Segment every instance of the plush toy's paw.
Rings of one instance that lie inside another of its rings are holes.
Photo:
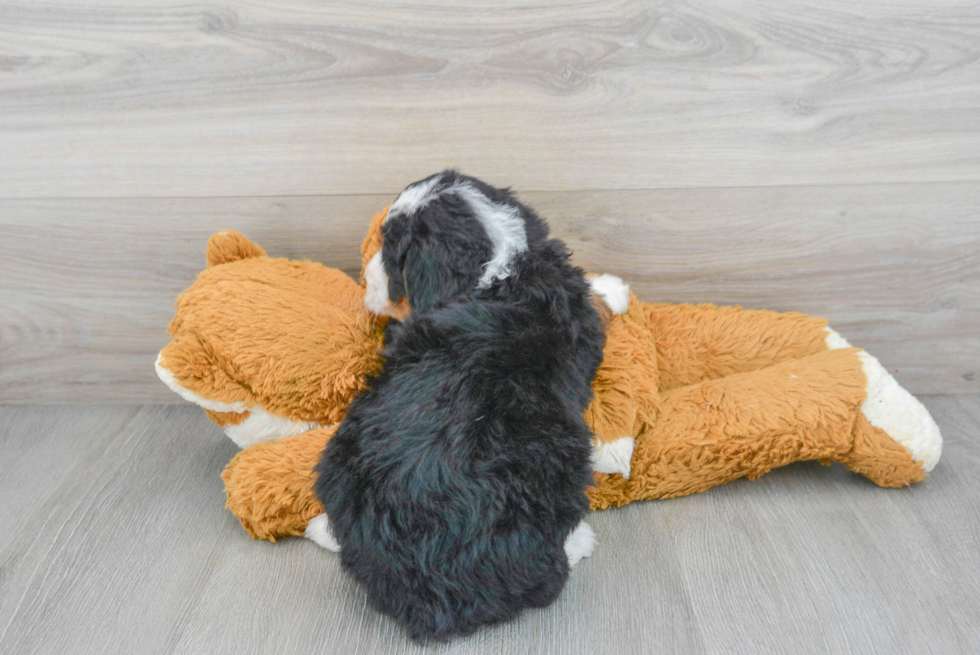
[[[935,467],[941,457],[942,441],[940,430],[928,411],[921,402],[899,384],[874,357],[863,351],[857,354],[862,363],[862,368],[868,380],[867,389],[868,397],[861,407],[862,413],[872,425],[882,430],[908,451],[916,462],[921,462],[924,471],[928,473]]]
[[[630,297],[628,285],[619,277],[609,274],[603,274],[588,278],[592,290],[602,298],[613,314],[622,314],[626,312],[629,306]]]
[[[592,456],[593,470],[597,472],[610,474],[619,473],[626,479],[630,478],[632,456],[636,441],[631,437],[625,436],[610,442],[598,442],[594,444]]]
[[[581,559],[591,556],[597,543],[597,539],[594,530],[587,524],[583,520],[567,538],[564,545],[564,549],[568,559],[570,568],[574,567]]]
[[[312,541],[322,547],[333,552],[340,552],[340,545],[333,536],[330,530],[328,519],[326,513],[322,513],[309,520],[307,527],[304,533],[304,537]]]
[[[921,463],[923,471],[927,473],[933,470],[942,455],[942,439],[939,428],[924,405],[894,379],[876,358],[863,350],[857,353],[867,380],[867,398],[861,406],[862,413],[871,425],[885,432],[888,436],[907,450],[915,462]],[[827,326],[826,343],[829,349],[850,348],[850,344],[838,333]]]

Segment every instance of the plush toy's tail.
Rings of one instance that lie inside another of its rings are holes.
[[[227,230],[215,234],[209,238],[207,249],[207,266],[210,267],[243,259],[267,256],[264,249],[252,242],[239,232],[231,230]]]

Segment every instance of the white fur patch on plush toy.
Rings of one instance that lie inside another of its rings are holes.
[[[299,421],[273,415],[263,410],[260,405],[246,406],[243,401],[228,403],[204,398],[180,385],[172,374],[161,363],[162,353],[156,358],[155,367],[158,377],[172,390],[186,400],[208,410],[223,413],[239,413],[249,412],[249,416],[240,424],[224,426],[225,434],[240,448],[245,448],[255,444],[274,440],[303,433],[320,426],[318,422],[306,421]]]
[[[591,556],[597,543],[597,539],[594,531],[588,524],[582,521],[571,534],[567,537],[564,545],[564,549],[568,558],[570,568],[575,566],[582,559]]]
[[[828,349],[829,350],[841,349],[853,347],[851,345],[844,337],[828,326],[823,328],[827,335],[824,339]]]
[[[878,360],[865,351],[857,353],[867,380],[867,398],[861,407],[862,413],[872,425],[882,430],[909,452],[914,460],[922,463],[924,472],[932,471],[941,457],[942,439],[938,426],[925,406],[909,392],[898,384],[897,380],[882,366]],[[827,347],[832,350],[852,347],[847,340],[831,328],[825,326]]]
[[[321,426],[316,421],[299,421],[273,415],[258,406],[249,408],[249,417],[241,423],[224,427],[225,434],[237,445],[243,449],[255,444],[300,434]]]
[[[598,442],[594,444],[592,456],[593,470],[597,472],[611,474],[618,473],[628,480],[630,476],[632,455],[635,445],[633,437],[625,436],[610,442]]]
[[[439,176],[434,176],[410,186],[402,191],[390,207],[383,221],[387,222],[392,216],[411,213],[426,206],[434,198],[438,195],[433,189],[440,180]]]
[[[309,520],[307,527],[304,533],[304,537],[312,541],[322,547],[333,552],[340,552],[340,545],[333,536],[330,530],[328,518],[324,512]]]
[[[590,285],[595,293],[599,294],[610,309],[616,315],[623,314],[628,310],[630,297],[628,285],[620,278],[614,275],[608,274],[593,276],[589,278]]]
[[[928,410],[912,394],[902,387],[896,381],[873,356],[863,351],[858,353],[867,381],[867,398],[861,407],[861,411],[871,424],[885,432],[909,452],[914,460],[921,463],[925,472],[931,472],[940,459],[942,448],[942,439],[940,431]]]
[[[163,382],[173,391],[186,400],[208,410],[223,413],[242,413],[248,410],[243,401],[237,401],[229,403],[204,398],[180,385],[173,374],[161,364],[162,350],[155,362],[155,369],[159,379]]]

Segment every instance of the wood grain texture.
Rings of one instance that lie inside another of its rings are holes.
[[[217,473],[236,448],[214,437],[206,420],[179,407],[144,408],[4,409],[3,460],[25,450],[39,454],[19,463],[19,476],[57,475],[49,485],[32,484],[37,506],[16,516],[17,523],[3,523],[4,594],[0,612],[0,653],[103,653],[166,652],[168,643],[178,638],[182,618],[193,611],[201,583],[210,574],[225,547],[211,523],[231,529],[235,520],[222,511],[222,485]],[[5,476],[0,483],[0,498],[21,493],[21,484]],[[99,418],[107,426],[92,430]]]
[[[623,189],[980,180],[980,14],[972,0],[883,0],[871,3],[770,0],[758,3],[613,1],[456,3],[279,1],[186,3],[85,0],[70,3],[11,1],[0,8],[0,197],[149,197],[394,193],[410,181],[449,164],[496,183],[532,190]]]
[[[804,312],[827,317],[851,342],[866,348],[915,393],[970,393],[980,389],[980,237],[980,185],[969,183],[783,188],[634,191],[523,194],[571,245],[577,262],[588,269],[622,275],[642,300],[678,302],[708,302]],[[68,200],[0,200],[0,344],[0,403],[77,402],[174,402],[178,399],[156,379],[151,363],[166,341],[173,301],[203,267],[207,236],[222,229],[239,229],[275,255],[317,260],[357,275],[360,267],[358,248],[370,216],[390,200],[390,196],[335,196],[331,197]]]
[[[969,394],[980,390],[980,17],[975,0],[691,2],[499,0],[493,3],[280,0],[184,2],[10,0],[0,6],[0,403],[175,402],[151,370],[176,297],[202,268],[205,239],[218,229],[239,229],[278,256],[314,259],[355,274],[366,221],[407,183],[448,165],[517,189],[547,217],[585,268],[619,274],[647,301],[740,303],[826,316],[851,341],[870,350],[913,392]],[[28,653],[461,653],[974,653],[980,651],[980,395],[926,397],[946,439],[944,459],[928,481],[905,490],[881,490],[842,468],[800,464],[688,498],[635,505],[590,516],[602,542],[552,606],[448,644],[420,647],[373,610],[333,556],[304,540],[253,543],[223,506],[219,471],[236,450],[196,408],[185,406],[0,406],[0,655]]]
[[[967,474],[980,464],[980,397],[926,397],[926,404],[941,427],[945,441],[942,462],[924,483],[900,490],[879,489],[836,465],[829,469],[813,463],[791,465],[754,482],[742,480],[698,496],[661,503],[686,582],[701,625],[718,628],[702,630],[708,652],[933,653],[969,653],[980,649],[980,558],[972,547],[980,533],[980,516],[976,479]]]
[[[392,622],[366,607],[365,595],[339,567],[337,557],[304,540],[288,539],[275,544],[252,541],[223,508],[219,471],[236,448],[192,407],[0,408],[0,461],[13,463],[12,474],[0,479],[0,653],[305,653],[315,652],[488,654],[673,653],[975,653],[980,647],[980,504],[980,396],[938,396],[925,399],[946,437],[944,458],[928,480],[903,490],[880,489],[838,465],[795,464],[753,482],[739,481],[693,497],[637,504],[588,516],[601,541],[594,555],[577,567],[556,604],[448,644],[413,645]]]
[[[0,485],[0,585],[0,617],[10,612],[17,598],[12,589],[14,569],[28,570],[44,552],[32,549],[25,539],[25,532],[33,517],[50,514],[52,493],[64,482],[64,477],[77,463],[81,454],[120,430],[136,413],[136,408],[119,406],[111,408],[80,407],[10,408],[0,411],[0,452],[3,464],[3,473]],[[0,626],[5,625],[4,619],[0,618]]]

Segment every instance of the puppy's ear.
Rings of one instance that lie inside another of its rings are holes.
[[[463,290],[455,270],[451,254],[445,245],[426,238],[414,239],[405,252],[401,271],[402,283],[411,311],[422,313],[430,311],[441,302]]]
[[[428,312],[455,296],[464,295],[476,291],[487,264],[493,256],[493,243],[469,203],[454,193],[429,201],[425,208],[408,216],[397,215],[383,225],[382,259],[388,275],[388,294],[391,302],[397,302],[400,297],[407,297],[411,313]]]

